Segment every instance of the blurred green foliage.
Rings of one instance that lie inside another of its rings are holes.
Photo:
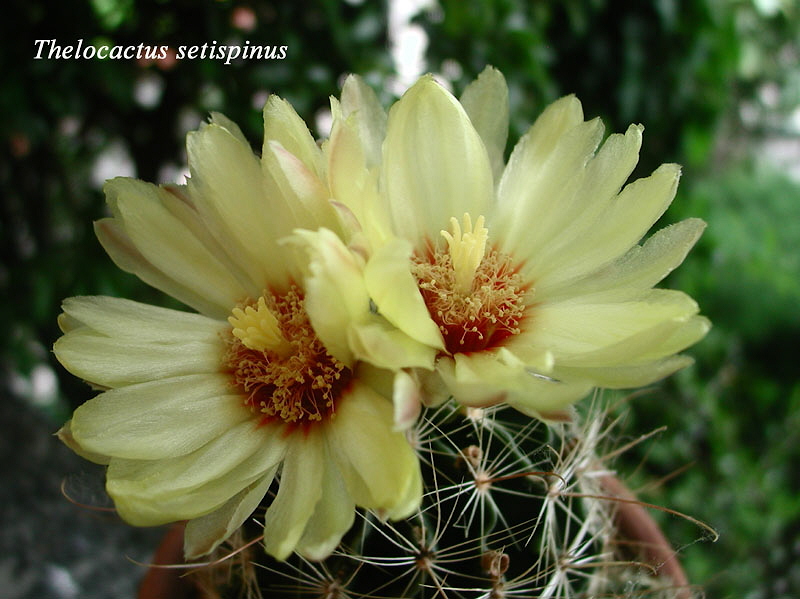
[[[691,352],[699,362],[647,397],[631,402],[630,429],[634,435],[667,423],[671,430],[631,455],[632,464],[645,457],[642,481],[664,476],[692,461],[697,465],[644,496],[702,519],[721,530],[718,544],[695,543],[682,551],[692,579],[707,586],[709,598],[788,599],[800,583],[800,474],[797,470],[800,395],[795,366],[800,328],[800,187],[784,175],[747,158],[765,135],[787,135],[785,115],[800,103],[800,8],[792,0],[540,0],[486,0],[479,2],[443,0],[415,18],[428,34],[427,69],[444,74],[457,92],[489,63],[503,70],[510,88],[512,144],[548,102],[565,93],[577,93],[588,116],[603,116],[609,131],[622,131],[632,121],[647,125],[638,177],[665,161],[685,164],[684,183],[665,221],[700,215],[710,227],[691,256],[667,283],[691,293],[716,325],[707,339]],[[261,135],[260,105],[271,91],[288,98],[306,121],[313,124],[347,72],[360,72],[387,101],[393,68],[387,30],[390,9],[385,2],[280,2],[95,0],[54,2],[11,0],[2,21],[0,153],[0,295],[2,383],[16,389],[37,365],[47,364],[58,374],[61,403],[48,404],[56,422],[93,392],[58,368],[48,350],[58,333],[55,320],[62,298],[78,294],[110,294],[156,303],[168,300],[113,266],[94,238],[90,222],[104,215],[99,166],[113,149],[140,179],[165,182],[184,165],[183,136],[213,110],[220,110],[240,124],[257,149]],[[174,64],[91,60],[33,60],[35,39],[54,39],[63,44],[169,45],[218,43],[289,45],[283,61],[182,60]],[[692,544],[699,532],[680,520],[663,520],[678,544]]]

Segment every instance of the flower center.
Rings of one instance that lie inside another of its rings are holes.
[[[463,231],[456,218],[451,218],[452,231],[440,232],[448,244],[446,249],[429,243],[423,255],[415,255],[412,259],[412,270],[428,310],[443,336],[447,352],[451,354],[473,352],[497,347],[510,337],[519,333],[526,309],[525,296],[528,290],[508,255],[491,248],[487,251],[488,230],[484,226],[484,216],[478,217],[474,227],[468,213],[463,216]]]
[[[235,385],[246,396],[245,403],[253,411],[261,414],[263,422],[283,421],[289,425],[307,427],[335,416],[336,403],[353,376],[350,369],[330,355],[314,332],[304,308],[302,292],[294,285],[284,294],[265,293],[257,301],[235,308],[228,320],[232,327],[225,358],[225,363]]]

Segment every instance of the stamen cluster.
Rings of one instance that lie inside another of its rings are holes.
[[[521,324],[525,317],[527,289],[509,256],[494,249],[488,249],[475,271],[471,286],[466,294],[460,291],[450,252],[430,247],[422,256],[416,255],[412,260],[412,270],[431,317],[438,326],[444,339],[447,352],[451,354],[475,352],[500,346],[508,338],[519,333]]]
[[[304,308],[304,300],[300,289],[294,285],[287,292],[280,294],[266,293],[257,301],[236,309],[246,313],[254,304],[262,312],[267,307],[277,320],[277,327],[286,344],[261,350],[249,348],[238,336],[230,335],[224,361],[236,387],[246,396],[245,404],[261,415],[264,423],[279,420],[292,425],[305,427],[335,416],[336,401],[352,378],[352,372],[342,363],[329,354],[313,329]]]

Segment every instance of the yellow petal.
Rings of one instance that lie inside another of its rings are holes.
[[[410,257],[412,249],[409,243],[400,239],[395,239],[376,250],[367,263],[364,270],[364,279],[369,295],[375,303],[380,314],[391,323],[410,337],[433,348],[444,350],[444,342],[437,326],[431,318],[420,293],[417,282],[410,270]]]
[[[286,280],[297,273],[292,269],[293,263],[284,256],[285,252],[277,242],[299,224],[289,220],[285,197],[267,187],[260,163],[249,146],[225,128],[213,123],[203,126],[200,130],[187,135],[187,149],[191,174],[187,189],[201,215],[223,247],[232,246],[232,252],[239,257],[239,263],[246,268],[250,279],[264,284],[285,285]]]
[[[105,455],[133,459],[156,459],[184,455],[200,447],[234,425],[251,417],[249,410],[245,408],[239,395],[232,395],[228,378],[220,374],[196,374],[137,384],[107,391],[83,404],[74,413],[71,428],[75,440],[88,451]]]
[[[498,201],[496,213],[488,226],[490,231],[502,231],[502,238],[497,240],[503,250],[525,263],[526,272],[535,272],[543,266],[539,254],[557,239],[566,219],[577,216],[570,209],[583,182],[585,165],[593,155],[603,135],[603,124],[598,118],[588,122],[581,122],[563,132],[559,129],[538,132],[537,124],[519,143],[512,154],[498,188]],[[560,134],[553,145],[550,135]],[[569,124],[573,120],[564,118]],[[546,148],[538,148],[540,143]]]
[[[308,434],[296,430],[288,440],[289,445],[283,467],[278,493],[265,514],[264,543],[267,553],[279,560],[285,560],[295,549],[322,495],[322,482],[325,468],[323,439],[320,432],[312,430]]]
[[[463,404],[482,407],[504,402],[509,404],[529,415],[537,417],[541,414],[562,408],[587,394],[593,385],[584,381],[563,382],[536,371],[545,369],[530,368],[508,352],[499,351],[470,355],[458,354],[452,358],[441,358],[437,366],[437,370],[457,401]]]
[[[210,553],[234,533],[257,508],[267,492],[274,478],[275,469],[273,469],[235,495],[221,507],[206,515],[191,520],[187,523],[184,534],[184,555],[186,559],[193,559]]]
[[[365,162],[368,168],[380,164],[383,141],[386,135],[387,117],[375,93],[359,76],[349,75],[346,79],[342,89],[341,100],[341,110],[343,118],[348,119],[353,118],[365,155]]]
[[[73,374],[96,385],[107,387],[116,387],[188,374],[213,373],[218,371],[223,347],[221,338],[211,335],[205,341],[193,342],[172,342],[167,329],[164,335],[166,343],[128,341],[122,344],[120,339],[97,334],[85,328],[70,332],[54,344],[53,350],[58,360]]]
[[[264,126],[265,132],[262,156],[267,155],[270,142],[277,142],[290,153],[295,156],[319,179],[322,175],[322,158],[320,150],[304,122],[289,103],[275,95],[270,95],[263,109]]]
[[[85,451],[81,445],[76,442],[72,434],[71,427],[71,421],[67,421],[56,434],[57,438],[73,451],[80,456],[94,463],[106,465],[110,462],[111,458],[106,455]]]
[[[356,384],[341,400],[336,419],[332,421],[327,432],[332,454],[336,460],[349,493],[359,506],[378,511],[391,512],[401,506],[407,512],[411,504],[418,505],[421,498],[421,492],[408,499],[409,487],[419,475],[418,460],[403,434],[393,430],[393,408],[391,402],[365,386]]]
[[[460,97],[460,101],[476,130],[482,139],[487,150],[495,182],[499,182],[505,165],[504,156],[509,125],[508,89],[505,79],[500,71],[493,67],[487,66],[474,81],[469,84]]]
[[[616,288],[647,289],[658,283],[673,270],[682,263],[688,253],[699,238],[706,225],[701,219],[688,219],[664,228],[655,233],[641,246],[635,246],[619,259],[603,269],[578,278],[565,281],[559,284],[536,289],[537,297],[541,302],[553,302],[569,296],[578,296]]]
[[[619,258],[639,241],[653,224],[664,212],[674,198],[680,176],[680,166],[672,164],[661,165],[651,176],[628,184],[612,203],[595,225],[570,246],[562,248],[561,254],[550,256],[549,261],[529,270],[543,288],[600,268]]]
[[[307,559],[316,560],[322,560],[329,556],[339,543],[342,537],[352,526],[355,516],[355,505],[346,488],[343,480],[334,461],[328,453],[331,449],[326,447],[325,464],[322,474],[322,495],[305,527],[303,534],[297,544],[296,551]]]
[[[124,271],[134,274],[146,283],[164,292],[205,315],[217,318],[224,318],[225,312],[223,307],[171,279],[147,260],[135,246],[119,223],[111,217],[94,222],[95,233],[102,246],[117,266]]]
[[[401,368],[409,368],[416,367],[428,369],[432,369],[437,350],[433,348],[416,341],[401,331],[393,327],[379,316],[370,315],[367,321],[355,324],[348,330],[347,341],[356,359],[364,361],[378,367],[394,370]]]
[[[472,214],[484,214],[493,196],[492,172],[487,153],[482,141],[459,102],[430,77],[425,76],[409,89],[390,111],[386,139],[384,145],[382,173],[385,199],[392,213],[395,230],[403,237],[414,240],[437,239],[440,230],[447,227],[450,217],[468,212]]]
[[[356,256],[346,248],[340,239],[332,232],[326,229],[314,231],[296,230],[293,239],[306,247],[309,255],[308,266],[310,273],[305,280],[305,308],[315,332],[331,354],[343,363],[349,365],[353,364],[353,353],[347,342],[348,332],[352,324],[360,322],[369,316],[369,297],[363,281],[362,266]]]

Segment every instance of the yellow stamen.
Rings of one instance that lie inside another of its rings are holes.
[[[243,310],[239,307],[232,309],[232,316],[228,317],[228,321],[233,328],[232,334],[239,339],[247,348],[259,351],[271,351],[283,356],[288,355],[292,350],[291,344],[282,335],[277,318],[273,315],[266,303],[265,297],[261,296],[255,308],[248,306]]]
[[[469,294],[472,290],[475,274],[484,256],[489,231],[484,226],[484,216],[479,216],[473,228],[470,215],[466,212],[463,217],[464,230],[463,234],[456,217],[451,217],[452,234],[442,229],[441,234],[447,241],[449,248],[449,252],[456,279],[455,291],[462,294]]]

